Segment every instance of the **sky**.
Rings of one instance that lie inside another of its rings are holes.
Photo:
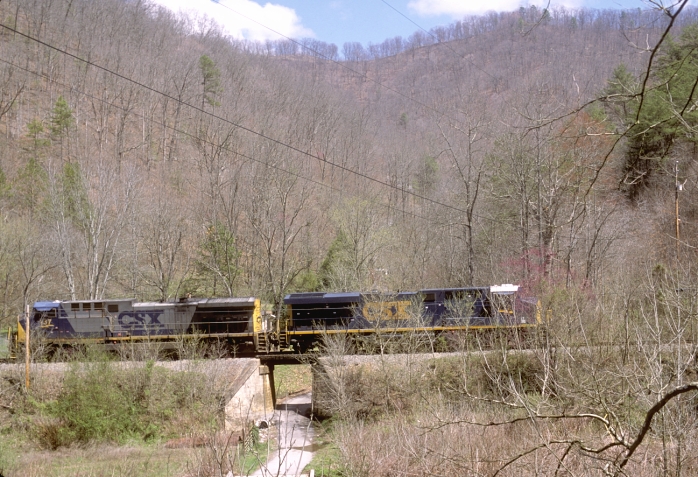
[[[535,3],[518,0],[272,0],[268,2],[249,0],[151,0],[155,3],[166,7],[177,13],[183,12],[191,16],[207,16],[217,22],[225,32],[236,38],[260,41],[288,38],[311,38],[338,45],[340,52],[345,42],[359,42],[366,46],[370,43],[378,44],[389,38],[400,36],[406,38],[421,28],[428,30],[434,26],[447,25],[468,15],[478,15],[491,11],[512,11]],[[551,9],[556,5],[574,9],[582,7],[606,9],[648,8],[647,0],[551,0]],[[537,6],[545,7],[548,1]]]

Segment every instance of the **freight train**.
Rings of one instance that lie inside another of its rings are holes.
[[[404,334],[417,331],[438,334],[468,330],[531,330],[542,324],[540,309],[537,300],[523,296],[516,285],[500,285],[487,287],[429,289],[399,293],[358,292],[326,293],[322,292],[292,293],[285,296],[281,313],[274,314],[264,309],[259,298],[186,298],[173,302],[137,302],[133,299],[61,301],[37,301],[28,315],[19,317],[14,343],[23,344],[28,321],[31,335],[39,336],[43,343],[53,347],[70,347],[78,344],[97,343],[113,348],[125,343],[159,342],[166,346],[191,336],[223,343],[240,356],[256,356],[274,353],[303,353],[312,348],[327,334],[344,334],[355,336],[389,333]]]

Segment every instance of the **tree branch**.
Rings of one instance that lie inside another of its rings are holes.
[[[618,465],[616,475],[620,473],[644,439],[651,426],[652,420],[656,414],[662,410],[671,400],[680,395],[689,392],[698,390],[698,382],[692,382],[676,388],[664,395],[647,413],[643,425],[634,441],[630,445],[625,455]]]

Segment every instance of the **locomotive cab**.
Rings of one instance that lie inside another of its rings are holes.
[[[424,312],[431,320],[432,326],[456,327],[486,325],[490,324],[492,314],[488,288],[477,287],[461,288],[429,289],[421,290],[420,294],[424,297]]]
[[[500,325],[515,325],[521,320],[522,324],[526,322],[523,316],[519,317],[517,313],[517,298],[516,293],[518,292],[519,286],[507,284],[505,285],[490,286],[490,298],[492,309],[493,323]]]
[[[47,301],[43,302],[36,302],[33,307],[29,315],[28,325],[32,331],[41,329],[42,333],[50,335],[58,325],[58,318],[60,307],[60,302],[56,301]],[[16,342],[24,342],[25,338],[25,331],[27,328],[27,318],[24,314],[18,317]]]

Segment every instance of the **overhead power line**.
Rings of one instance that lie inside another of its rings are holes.
[[[433,38],[439,43],[438,37],[431,32],[427,30],[406,15],[396,8],[390,4],[385,0],[381,0],[384,4],[393,10],[408,21],[424,32],[429,35]],[[496,77],[474,63],[465,56],[460,54],[447,43],[442,43],[449,50],[453,53],[459,58],[466,61],[474,67],[488,76],[493,79],[496,79]]]
[[[268,26],[250,17],[243,14],[223,3],[218,3],[218,5],[244,18],[297,45],[304,49],[312,52],[317,56],[333,63],[344,69],[345,69],[378,86],[396,94],[420,106],[430,110],[454,121],[456,120],[438,109],[402,92],[384,84],[350,67],[345,63],[337,61],[310,47],[302,43],[297,40],[287,36]],[[483,69],[474,64],[472,61],[459,54],[449,46],[446,47],[461,59],[466,61],[474,67],[484,73],[491,78],[495,79],[495,77]],[[387,5],[421,29],[434,38],[437,38],[433,34],[424,29],[413,21],[408,18],[386,2],[382,1]]]
[[[173,96],[98,64],[45,42],[37,38],[1,23],[0,27],[39,44],[112,75],[176,102],[187,107],[237,128],[287,148],[302,155],[312,158],[320,162],[369,181],[414,197],[432,204],[466,214],[466,210],[427,197],[409,190],[403,189],[389,183],[350,168],[325,159],[277,139],[269,136],[205,110],[199,106],[193,105]]]
[[[313,184],[326,188],[335,192],[342,193],[347,191],[331,185],[303,175],[276,165],[268,163],[218,144],[212,142],[197,135],[156,120],[119,105],[76,88],[72,85],[67,85],[36,71],[31,70],[27,68],[4,59],[0,58],[0,62],[15,68],[44,79],[52,83],[69,89],[94,100],[123,111],[128,112],[136,117],[199,141],[206,144],[216,147],[245,159],[258,163],[270,168],[290,175]],[[376,205],[396,212],[427,221],[433,220],[430,218],[380,202],[370,201]]]

